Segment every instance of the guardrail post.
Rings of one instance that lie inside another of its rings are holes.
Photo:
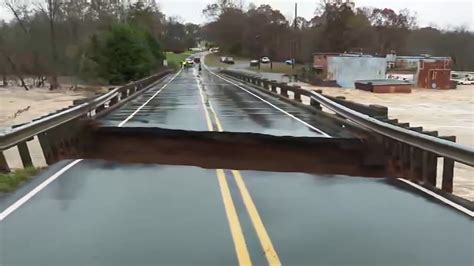
[[[104,104],[101,105],[96,108],[96,113],[98,113],[104,110],[105,108]]]
[[[262,80],[262,88],[266,90],[269,90],[269,80],[265,78],[263,79]]]
[[[114,105],[118,103],[120,100],[120,94],[121,96],[120,92],[116,97],[112,98],[110,102],[109,107]]]
[[[422,158],[421,149],[411,146],[410,149],[410,162],[409,179],[416,182],[419,181],[422,175]]]
[[[293,85],[295,86],[291,86],[292,91],[294,95],[293,97],[293,101],[294,100],[298,102],[302,102],[301,97],[301,93],[297,91],[301,90],[301,87],[299,86]]]
[[[443,163],[443,167],[442,186],[442,190],[446,192],[452,193],[453,191],[453,182],[454,168],[455,162],[453,159],[445,157]],[[453,136],[449,136],[451,137],[445,137],[444,139],[455,142],[457,137]]]
[[[253,77],[250,77],[250,82],[251,84],[255,84],[255,77],[251,76]]]
[[[422,172],[423,182],[431,185],[434,186],[436,185],[437,165],[437,155],[433,153],[425,151],[423,151],[422,156],[422,167],[423,165]],[[438,131],[426,131],[421,133],[436,137],[438,136]]]
[[[382,117],[388,117],[388,108],[386,106],[378,105],[369,105],[369,108],[373,109],[377,114],[377,116]]]
[[[51,145],[50,138],[50,137],[47,131],[42,133],[38,134],[38,139],[42,148],[44,157],[47,164],[50,165],[54,163],[57,153],[53,146]]]
[[[402,172],[404,177],[409,176],[410,160],[410,146],[403,143],[400,143],[399,158],[400,158],[401,174]]]
[[[259,78],[257,77],[253,77],[253,80],[252,84],[258,86],[259,82]]]
[[[289,98],[288,91],[288,85],[285,83],[281,83],[279,84],[280,90],[280,95],[285,96],[283,97]]]
[[[423,151],[422,156],[422,170],[423,182],[431,185],[434,186],[436,185],[437,163],[437,157],[436,155],[432,153],[427,151]]]
[[[17,146],[20,156],[24,168],[31,167],[33,166],[32,160],[30,154],[27,144],[27,142],[21,142],[23,143],[19,143]]]
[[[301,95],[299,92],[294,92],[294,100],[298,102],[302,102]]]
[[[277,82],[273,80],[271,82],[270,80],[271,87],[271,91],[277,93]]]
[[[442,186],[442,190],[446,192],[452,193],[453,191],[453,181],[454,169],[455,161],[449,158],[444,158],[443,165],[443,169]]]
[[[390,154],[391,160],[391,166],[394,172],[395,174],[396,172],[397,177],[401,177],[400,175],[400,171],[402,168],[401,163],[401,159],[400,155],[402,146],[400,142],[396,141],[391,146]]]
[[[311,106],[319,110],[322,110],[322,108],[319,102],[315,100],[312,98],[310,98],[310,106]]]
[[[10,171],[10,169],[7,162],[5,157],[2,151],[0,151],[0,173],[9,173]]]
[[[422,132],[423,131],[423,127],[417,126],[419,127],[409,127],[408,129],[412,131],[418,132]]]

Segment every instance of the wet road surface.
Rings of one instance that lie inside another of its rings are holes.
[[[474,219],[420,193],[413,193],[394,181],[338,176],[325,177],[306,174],[204,169],[185,166],[145,165],[127,165],[99,161],[85,160],[73,165],[68,161],[62,161],[51,167],[13,194],[0,195],[0,265],[251,265],[399,265],[473,265]],[[243,90],[238,83],[233,85],[209,73],[198,75],[191,69],[168,79],[102,119],[103,123],[110,126],[148,126],[188,130],[250,132],[277,135],[310,136],[321,137],[325,135],[310,127],[331,129],[283,103],[261,96],[264,101]],[[294,115],[289,116],[277,108]]]
[[[237,265],[246,256],[255,265],[267,265],[280,262],[284,265],[472,265],[473,236],[474,224],[472,219],[423,196],[409,192],[384,180],[337,176],[329,178],[305,174],[249,171],[220,171],[182,166],[167,166],[123,165],[98,161],[81,161],[0,222],[0,265]],[[42,181],[66,163],[62,162],[37,178]],[[231,231],[237,220],[243,242],[238,242],[238,235]],[[230,218],[228,212],[232,204],[236,215]],[[0,202],[13,201],[12,196],[0,198]],[[3,204],[0,213],[9,204]],[[222,193],[228,187],[229,194]]]
[[[199,131],[208,131],[206,124],[212,124],[215,130],[230,132],[267,134],[277,136],[310,137],[320,137],[339,136],[348,137],[352,136],[325,117],[310,114],[291,105],[271,97],[257,94],[249,88],[242,88],[205,70],[200,73],[194,68],[181,70],[176,76],[167,79],[117,110],[112,112],[99,120],[104,126],[145,127],[155,127],[169,129]]]
[[[170,77],[117,110],[112,112],[100,120],[104,126],[148,127],[156,127],[168,129],[185,130],[203,131],[207,130],[204,113],[199,90],[194,76],[190,70],[179,72],[177,76]]]

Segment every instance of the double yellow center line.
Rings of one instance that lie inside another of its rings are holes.
[[[240,265],[252,265],[248,249],[236,209],[230,191],[225,172],[221,169],[217,169],[216,171],[220,188],[229,225],[234,244],[237,257]],[[231,170],[232,174],[234,178],[248,214],[255,230],[269,265],[281,266],[281,263],[259,214],[240,172],[236,170]],[[209,131],[214,131],[214,129],[211,118],[206,103],[206,99],[204,96],[202,86],[197,79],[197,84],[199,89]],[[218,131],[223,133],[223,127],[211,103],[207,99],[207,103],[212,114]]]

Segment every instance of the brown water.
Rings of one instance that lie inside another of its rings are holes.
[[[456,136],[459,144],[474,147],[474,85],[464,85],[460,86],[455,90],[442,90],[414,89],[412,93],[408,94],[401,93],[385,94],[378,94],[355,89],[343,88],[319,87],[309,85],[305,83],[296,83],[304,89],[313,90],[320,89],[324,94],[332,96],[343,96],[347,99],[353,101],[366,104],[377,104],[389,107],[389,117],[399,119],[400,122],[409,122],[411,126],[423,126],[424,130],[434,131],[438,131],[441,136]],[[455,168],[454,189],[454,193],[470,200],[474,200],[474,168],[456,163]],[[442,168],[441,160],[438,172],[438,180],[440,180]]]

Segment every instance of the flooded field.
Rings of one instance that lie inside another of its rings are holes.
[[[300,87],[310,90],[320,89],[324,94],[334,96],[343,96],[347,99],[353,101],[366,104],[377,104],[389,107],[389,117],[399,119],[400,122],[409,122],[411,126],[423,126],[424,130],[434,131],[438,131],[441,136],[457,136],[457,142],[463,145],[474,147],[474,85],[461,85],[455,90],[442,90],[414,89],[412,93],[408,94],[379,94],[353,89],[340,88],[320,87],[311,86],[305,83],[297,83]],[[455,181],[454,188],[454,193],[470,200],[474,200],[474,169],[460,164],[455,164]],[[441,176],[442,167],[439,167],[438,176]]]
[[[88,93],[71,91],[68,90],[52,91],[43,88],[39,89],[37,88],[27,91],[20,87],[12,87],[10,88],[0,88],[0,132],[9,130],[7,129],[13,125],[28,122],[35,118],[48,114],[52,112],[72,105],[74,100],[83,98],[88,96]]]

